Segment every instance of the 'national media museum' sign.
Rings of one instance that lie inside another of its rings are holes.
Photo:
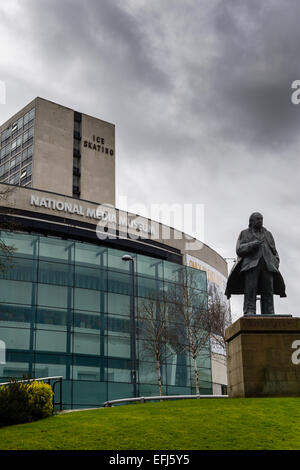
[[[138,232],[142,232],[148,235],[156,236],[154,227],[143,219],[143,221],[129,220],[126,212],[122,215],[119,211],[119,219],[117,223],[117,211],[113,207],[108,209],[104,206],[99,205],[97,208],[88,207],[84,208],[82,205],[46,197],[40,197],[35,195],[31,195],[30,202],[31,205],[37,207],[43,207],[50,210],[55,211],[63,212],[80,216],[82,216],[103,222],[105,224],[103,225],[112,224],[125,226]],[[139,218],[137,215],[135,218]]]

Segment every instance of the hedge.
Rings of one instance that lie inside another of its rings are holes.
[[[53,413],[53,392],[50,385],[45,383],[36,381],[21,383],[14,379],[9,385],[0,385],[0,425],[6,425],[30,422],[49,416]]]

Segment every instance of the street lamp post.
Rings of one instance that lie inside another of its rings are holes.
[[[132,369],[131,378],[133,385],[133,396],[136,397],[137,395],[137,391],[136,368],[136,336],[135,313],[135,297],[134,274],[134,259],[129,255],[123,255],[122,260],[131,262],[131,309],[130,313],[131,325],[131,347]]]

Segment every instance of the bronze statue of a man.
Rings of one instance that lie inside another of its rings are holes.
[[[238,258],[229,275],[226,288],[225,294],[229,299],[232,294],[244,294],[244,315],[251,314],[256,314],[256,296],[261,295],[261,314],[274,314],[274,308],[273,295],[276,294],[282,297],[286,297],[284,281],[279,271],[279,257],[272,234],[263,227],[263,216],[259,213],[254,213],[250,216],[249,223],[249,228],[241,232],[237,242],[236,251]]]

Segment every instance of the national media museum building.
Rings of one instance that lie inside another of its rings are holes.
[[[135,333],[135,354],[133,354],[133,338],[132,319],[138,322],[144,299],[179,283],[179,273],[184,266],[197,272],[199,290],[206,298],[209,281],[223,283],[227,276],[227,264],[221,256],[206,245],[199,243],[200,248],[189,250],[190,244],[198,241],[182,233],[178,234],[174,229],[115,208],[115,125],[40,98],[36,98],[1,126],[0,190],[11,189],[5,200],[1,198],[1,218],[8,222],[1,232],[1,238],[7,245],[15,247],[12,263],[0,275],[0,341],[5,347],[5,360],[0,360],[0,381],[5,382],[9,378],[63,376],[63,408],[79,408],[101,406],[104,401],[133,396],[132,360],[134,355],[136,367],[135,389],[138,397],[159,395],[155,358],[145,351],[143,335],[137,329]],[[171,351],[161,368],[164,395],[195,394],[193,367],[188,353],[177,352],[171,345],[166,345]],[[226,371],[214,357],[208,344],[198,357],[200,394],[220,394],[226,385]],[[130,255],[134,261],[122,260],[123,255]],[[165,229],[170,233],[168,237],[162,236]]]

